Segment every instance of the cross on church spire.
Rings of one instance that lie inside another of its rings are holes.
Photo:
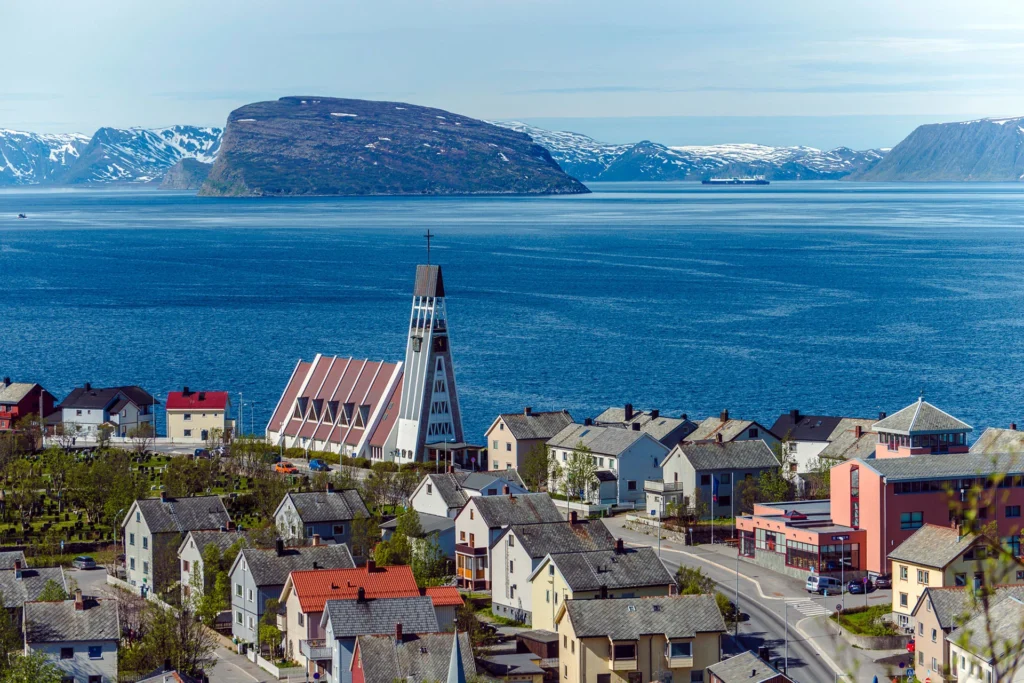
[[[435,235],[432,234],[428,227],[428,230],[425,236],[427,244],[427,265],[431,264],[430,263],[430,241]]]

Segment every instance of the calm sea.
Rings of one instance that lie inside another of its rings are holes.
[[[578,419],[622,403],[700,417],[728,408],[731,414],[770,422],[782,411],[867,416],[904,407],[924,389],[926,398],[976,427],[1023,422],[1024,348],[1024,188],[1017,185],[875,185],[824,183],[776,183],[767,188],[707,188],[691,184],[595,185],[590,196],[546,198],[425,198],[226,200],[152,191],[24,191],[0,193],[0,375],[42,383],[59,397],[87,380],[98,386],[135,382],[161,397],[174,388],[225,389],[245,396],[245,422],[264,426],[296,360],[318,353],[401,360],[415,265],[426,260],[424,232],[436,233],[431,258],[444,266],[453,351],[467,431],[477,441],[498,412],[566,408]]]

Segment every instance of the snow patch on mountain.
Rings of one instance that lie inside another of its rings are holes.
[[[89,136],[77,134],[42,134],[4,129],[0,129],[0,186],[31,184],[50,182],[58,182],[71,164],[79,158],[81,151],[85,149],[89,142]]]

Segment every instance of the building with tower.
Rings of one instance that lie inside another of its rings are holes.
[[[268,424],[265,432],[270,443],[313,451],[328,451],[354,457],[403,462],[441,461],[475,469],[487,469],[479,460],[481,446],[465,443],[448,332],[444,284],[440,265],[417,265],[404,363],[318,355],[311,361],[298,360]]]

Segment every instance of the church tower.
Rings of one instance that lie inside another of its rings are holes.
[[[405,360],[396,449],[399,463],[425,460],[425,445],[462,442],[464,437],[449,342],[445,304],[445,294],[441,268],[437,265],[417,265]]]

